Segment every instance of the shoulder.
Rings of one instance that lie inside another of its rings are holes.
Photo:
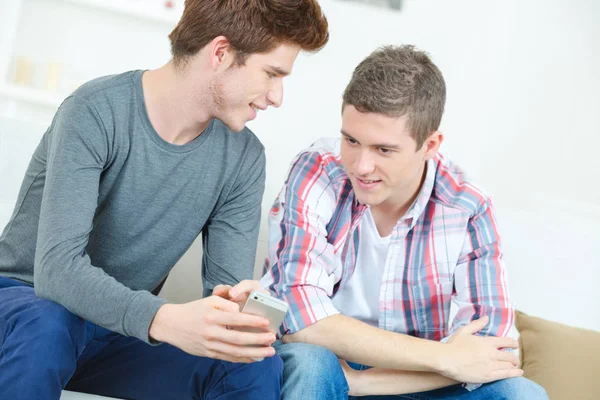
[[[436,168],[435,183],[432,195],[432,200],[445,206],[467,212],[471,215],[475,215],[483,209],[487,208],[491,202],[490,196],[478,185],[471,179],[461,167],[451,161],[439,153],[433,161]]]
[[[104,97],[108,96],[117,99],[121,98],[124,95],[130,95],[132,90],[134,90],[136,86],[136,80],[143,71],[129,71],[124,73],[96,78],[85,83],[75,90],[70,97],[89,102],[93,102],[100,97]]]
[[[290,174],[299,174],[312,177],[319,175],[325,176],[329,182],[338,183],[347,179],[347,175],[341,163],[340,152],[340,138],[320,138],[311,145],[298,153],[292,162]]]

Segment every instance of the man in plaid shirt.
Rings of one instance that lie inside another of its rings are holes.
[[[350,396],[432,399],[548,399],[543,388],[523,377],[516,354],[502,349],[518,347],[516,341],[507,336],[514,322],[514,311],[509,300],[498,231],[490,198],[471,183],[459,168],[437,152],[445,136],[438,130],[445,103],[445,83],[440,71],[425,54],[409,46],[385,47],[376,51],[358,65],[343,96],[341,139],[321,139],[295,158],[283,188],[270,213],[269,253],[261,283],[291,306],[280,332],[284,340],[275,347],[285,363],[283,399],[344,399]],[[450,305],[454,300],[459,310],[450,322]]]

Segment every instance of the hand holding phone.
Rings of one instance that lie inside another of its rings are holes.
[[[269,325],[268,329],[273,332],[277,333],[281,325],[288,310],[288,304],[265,293],[258,291],[252,291],[242,309],[242,312],[267,318],[269,321]],[[247,332],[262,332],[259,328],[239,328],[239,330]],[[254,361],[262,361],[264,358],[255,358]]]

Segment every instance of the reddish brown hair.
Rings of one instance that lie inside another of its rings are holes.
[[[327,42],[329,37],[327,20],[316,0],[186,0],[183,16],[169,37],[171,41],[171,50],[175,64],[177,65],[194,55],[217,36],[225,36],[237,54],[236,60],[242,65],[251,53],[263,53],[271,50],[281,43],[298,44],[304,51],[319,51]]]

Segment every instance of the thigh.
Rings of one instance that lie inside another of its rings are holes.
[[[101,340],[90,343],[90,353],[81,356],[84,360],[67,386],[69,390],[120,398],[135,399],[175,399],[179,400],[186,399],[208,398],[233,399],[239,396],[250,398],[279,399],[282,364],[280,357],[268,358],[259,363],[239,364],[190,355],[175,347],[165,343],[153,347],[135,338],[109,335],[106,343]]]
[[[22,399],[41,398],[58,398],[61,390],[75,371],[78,356],[83,352],[88,338],[88,332],[84,321],[56,303],[36,296],[33,288],[4,278],[0,278],[0,372],[0,398]]]

